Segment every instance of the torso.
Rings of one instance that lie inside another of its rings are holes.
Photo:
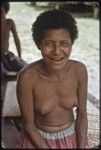
[[[6,19],[6,20],[1,22],[1,30],[2,28],[1,33],[1,52],[3,53],[8,51],[9,45],[9,36],[11,28],[11,23],[10,19]]]
[[[37,70],[36,74],[33,79],[34,84],[33,91],[34,102],[35,116],[35,122],[37,127],[43,130],[51,132],[58,131],[66,128],[70,126],[74,120],[73,109],[73,107],[77,107],[78,103],[77,94],[76,95],[78,85],[77,78],[75,72],[76,67],[75,66],[75,62],[71,60],[70,59],[71,66],[69,70],[67,72],[63,79],[58,79],[50,76],[50,77],[43,74],[37,69],[35,70]]]

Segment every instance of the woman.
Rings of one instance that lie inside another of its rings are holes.
[[[23,125],[24,129],[21,134],[17,148],[48,148],[86,148],[87,144],[87,114],[86,110],[87,100],[87,70],[85,65],[81,62],[69,59],[71,52],[73,43],[78,36],[78,32],[75,19],[67,12],[59,10],[50,10],[52,11],[47,11],[40,14],[35,21],[32,26],[32,35],[35,42],[42,55],[42,59],[32,63],[20,72],[17,83],[17,95],[22,115],[23,121]],[[76,107],[77,111],[76,120],[74,119],[73,108]]]

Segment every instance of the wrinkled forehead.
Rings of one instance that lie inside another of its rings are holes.
[[[59,28],[61,29],[53,29],[45,30],[43,33],[43,39],[51,39],[49,38],[58,39],[64,39],[62,40],[70,39],[71,42],[71,37],[70,33],[67,29],[63,28]]]

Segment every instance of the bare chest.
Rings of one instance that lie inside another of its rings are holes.
[[[1,47],[1,48],[3,51],[8,49],[9,41],[9,36],[11,28],[11,26],[8,21],[4,21],[6,22],[2,22],[1,25],[1,30],[2,28],[1,33],[1,44],[2,42]]]
[[[54,81],[50,80],[39,79],[36,85],[34,90],[35,104],[36,109],[41,109],[48,112],[49,111],[53,110],[51,109],[58,105],[60,107],[62,107],[67,109],[71,108],[75,105],[77,104],[77,98],[76,94],[77,88],[77,82],[75,77],[71,76],[68,78],[64,78],[66,79]]]
[[[11,24],[10,26],[9,22],[6,21],[1,23],[1,30],[2,28],[1,33],[2,38],[4,38],[5,36],[5,38],[9,36],[9,33],[11,29]]]

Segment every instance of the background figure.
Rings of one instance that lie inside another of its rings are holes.
[[[82,62],[74,60],[69,58],[72,50],[72,47],[76,38],[78,37],[78,31],[76,21],[69,13],[64,11],[58,10],[53,10],[51,11],[46,11],[40,14],[37,18],[32,27],[32,35],[35,42],[42,55],[42,59],[38,60],[37,62],[33,62],[20,72],[18,77],[17,86],[17,96],[23,120],[23,129],[24,129],[21,133],[17,147],[18,148],[51,148],[55,148],[59,149],[66,148],[68,149],[73,148],[81,148],[85,149],[87,146],[87,131],[88,127],[87,110],[87,95],[88,75],[86,66]],[[76,119],[74,115],[73,108],[76,108]]]
[[[6,75],[5,74],[9,71],[18,71],[26,65],[27,65],[27,63],[21,59],[21,46],[17,31],[16,32],[16,27],[14,21],[12,19],[8,18],[6,18],[6,16],[10,8],[10,4],[8,2],[5,2],[1,3],[1,60],[2,66],[1,64],[2,74]],[[9,49],[9,42],[10,32],[12,32],[14,40],[18,54],[18,57],[13,54]]]

